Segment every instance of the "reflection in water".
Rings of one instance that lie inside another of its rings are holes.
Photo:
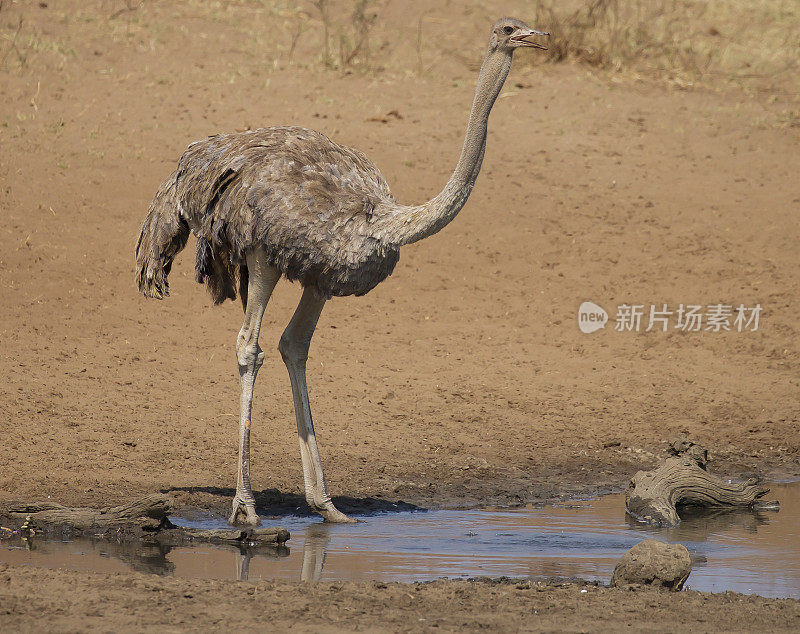
[[[303,548],[303,559],[301,573],[301,581],[319,581],[321,578],[326,556],[327,549],[331,541],[331,526],[327,524],[315,524],[308,527]]]
[[[285,546],[270,546],[202,545],[191,548],[166,545],[156,541],[129,541],[119,542],[88,538],[82,538],[69,541],[52,541],[21,537],[13,537],[0,542],[0,563],[25,563],[72,568],[76,559],[84,560],[87,564],[78,567],[107,571],[109,567],[96,562],[116,560],[127,565],[129,569],[138,572],[162,576],[176,574],[176,563],[169,558],[171,554],[180,560],[187,554],[212,552],[217,557],[232,552],[235,556],[235,579],[246,582],[250,577],[250,563],[253,558],[278,560],[289,557],[291,550]],[[322,575],[327,548],[331,540],[330,526],[326,524],[315,524],[308,527],[303,547],[300,579],[304,581],[319,581]],[[206,575],[188,575],[181,576],[202,576]]]
[[[252,557],[251,549],[246,548],[241,548],[236,559],[236,578],[240,581],[245,581],[249,580],[249,573],[250,561]]]
[[[709,510],[692,509],[680,511],[681,523],[675,527],[654,528],[641,523],[626,514],[626,523],[634,530],[650,533],[657,533],[663,540],[673,542],[703,542],[718,534],[737,529],[745,533],[753,535],[757,534],[760,527],[768,525],[776,512],[772,510],[758,510],[724,511],[719,509]]]
[[[111,553],[115,557],[129,564],[134,571],[162,575],[174,574],[175,566],[167,557],[171,550],[171,546],[166,546],[157,542],[151,543],[143,543],[130,542],[117,544]],[[101,544],[96,544],[104,554],[109,551]]]
[[[321,580],[326,555],[326,551],[331,540],[330,524],[311,524],[307,529],[303,546],[300,577],[301,581],[317,581]],[[250,576],[250,561],[255,556],[263,556],[263,548],[256,549],[243,546],[239,550],[236,559],[236,579],[240,581],[248,581]],[[288,557],[290,550],[285,547],[278,547],[283,555]]]
[[[207,577],[207,570],[185,569],[183,565],[186,554],[211,554],[214,560],[235,553],[235,579],[248,580],[250,559],[254,556],[276,559],[288,557],[290,550],[284,546],[241,547],[233,545],[199,545],[195,547],[177,547],[154,541],[125,541],[119,542],[93,538],[80,538],[67,541],[47,541],[36,537],[26,538],[11,537],[0,541],[0,562],[5,563],[37,565],[76,569],[88,569],[105,572],[118,572],[128,570],[162,576],[177,574],[190,577]]]
[[[326,550],[331,540],[330,525],[324,524],[315,524],[309,526],[305,536],[300,577],[301,581],[317,581],[321,580],[326,554]],[[248,581],[250,577],[250,561],[255,556],[264,557],[264,547],[255,548],[244,546],[237,548],[236,565],[236,579],[240,581]],[[288,557],[291,551],[283,545],[276,547],[266,547],[270,550],[275,550],[274,555],[278,557]]]
[[[34,550],[26,550],[21,540],[0,539],[0,562],[88,569],[115,572],[131,568],[143,572],[201,578],[335,580],[425,581],[442,577],[501,576],[537,578],[542,576],[577,577],[607,581],[619,556],[636,543],[647,537],[686,544],[696,563],[687,585],[695,589],[716,591],[733,590],[766,595],[800,597],[800,485],[773,485],[770,496],[782,501],[781,511],[688,514],[676,528],[652,528],[625,517],[623,495],[608,496],[598,500],[541,508],[387,513],[366,516],[356,525],[328,525],[307,517],[284,517],[271,521],[291,531],[290,548],[246,548],[204,545],[171,548],[152,543],[112,543],[103,541],[33,542]],[[209,519],[198,522],[184,521],[185,526],[224,527],[223,519]]]
[[[102,559],[114,558],[126,564],[128,568],[138,572],[157,575],[169,575],[174,573],[175,564],[166,557],[173,548],[158,543],[144,542],[115,542],[104,540],[87,538],[68,542],[42,540],[34,536],[29,538],[20,538],[19,544],[27,553],[32,563],[38,563],[52,560],[58,566],[61,559],[72,560],[77,558]],[[4,545],[14,545],[14,539],[0,543]],[[9,561],[9,559],[0,556],[0,561]]]

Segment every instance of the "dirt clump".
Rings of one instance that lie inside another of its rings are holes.
[[[638,543],[626,552],[615,567],[611,580],[611,587],[622,587],[633,584],[638,584],[662,588],[677,591],[681,590],[691,571],[691,558],[687,548],[681,544],[669,544],[653,539],[648,539]]]

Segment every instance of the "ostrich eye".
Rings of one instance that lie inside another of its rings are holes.
[[[510,26],[505,26],[503,29],[504,33],[508,35],[512,34],[514,29]]]

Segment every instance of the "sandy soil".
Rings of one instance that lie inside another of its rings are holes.
[[[437,236],[406,249],[393,276],[365,298],[332,300],[322,315],[309,362],[310,391],[330,488],[348,510],[379,508],[385,498],[427,506],[511,503],[620,486],[637,470],[656,463],[669,436],[682,432],[713,448],[716,470],[736,475],[751,471],[781,476],[800,475],[798,301],[799,131],[785,115],[797,102],[789,93],[751,94],[731,89],[678,91],[663,85],[594,76],[578,66],[536,67],[520,63],[493,111],[487,156],[472,197],[456,221]],[[396,66],[371,74],[325,71],[317,64],[259,57],[261,42],[236,36],[241,25],[257,30],[273,17],[243,2],[216,13],[195,2],[150,4],[117,14],[121,2],[5,3],[0,11],[5,42],[17,42],[0,69],[0,288],[0,408],[0,500],[50,497],[66,504],[109,504],[138,494],[171,490],[181,504],[225,510],[235,481],[237,382],[233,346],[242,316],[238,304],[214,308],[192,276],[193,242],[172,270],[172,297],[161,303],[138,297],[133,282],[133,246],[149,200],[188,142],[216,132],[287,123],[310,126],[370,154],[404,202],[430,198],[446,180],[458,154],[489,18],[506,9],[434,10],[429,28],[458,54],[429,55],[432,69],[420,75]],[[302,481],[288,379],[274,345],[300,294],[297,285],[281,284],[265,317],[261,346],[272,353],[259,374],[254,414],[253,483],[262,512],[275,502],[301,503]],[[624,304],[762,304],[758,332],[614,332],[615,307]],[[589,336],[578,331],[576,310],[587,299],[611,313],[609,327]],[[392,15],[402,33],[414,32],[420,10]],[[238,601],[255,605],[246,588],[218,585]],[[131,587],[177,587],[184,582],[134,579]],[[319,43],[307,36],[294,54],[296,60]],[[30,572],[6,571],[18,584],[33,583]],[[87,575],[80,583],[101,587],[104,579]],[[446,29],[443,19],[464,21],[461,29]],[[268,592],[292,594],[291,586],[274,585]],[[370,588],[343,586],[355,598]],[[589,613],[575,606],[574,623]]]
[[[689,591],[678,594],[649,590],[627,591],[582,584],[444,581],[421,584],[364,582],[302,584],[286,582],[237,583],[150,577],[135,573],[120,575],[0,567],[0,626],[9,631],[141,631],[154,627],[161,631],[236,631],[253,630],[317,632],[365,631],[375,632],[444,631],[599,631],[618,632],[628,627],[640,631],[796,631],[800,626],[800,601],[778,600],[732,594],[712,595]],[[81,590],[67,595],[62,590],[65,580]]]

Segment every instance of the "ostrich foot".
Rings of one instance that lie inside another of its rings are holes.
[[[255,510],[255,503],[242,501],[238,496],[234,498],[232,505],[232,513],[228,521],[229,525],[236,526],[242,525],[245,526],[258,526],[260,523],[260,519]]]
[[[325,522],[330,523],[357,523],[357,520],[346,515],[340,511],[329,501],[326,505],[312,505],[312,509],[323,517]]]

